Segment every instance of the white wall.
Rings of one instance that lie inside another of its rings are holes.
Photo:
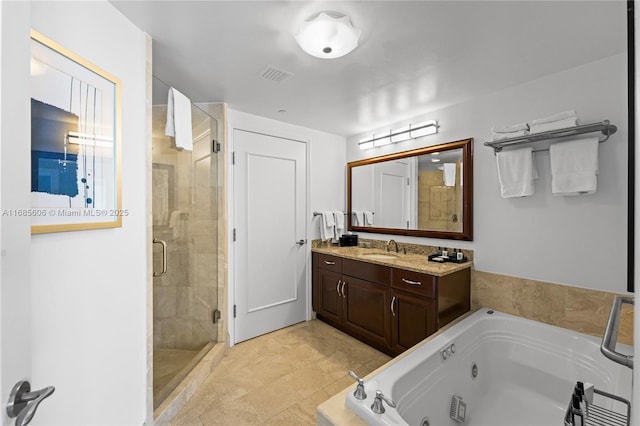
[[[31,27],[120,79],[122,84],[122,207],[131,213],[123,219],[123,228],[115,229],[36,235],[31,238],[33,378],[37,385],[55,385],[57,390],[39,409],[33,424],[88,425],[142,425],[146,419],[147,331],[147,217],[148,206],[147,175],[149,142],[146,137],[145,35],[106,1],[92,2],[33,2],[31,8]],[[11,142],[22,144],[23,150],[29,150],[28,127]],[[28,52],[8,60],[29,61]],[[23,165],[25,172],[23,178],[29,180],[29,163]],[[26,34],[15,34],[22,40]]]
[[[397,128],[406,123],[437,119],[440,133],[414,141],[363,151],[357,149],[357,141],[365,135],[349,136],[347,144],[347,162],[364,158],[467,138],[474,137],[474,242],[462,242],[397,236],[399,241],[475,249],[475,268],[479,270],[544,281],[624,293],[626,289],[627,189],[627,127],[626,54],[620,54],[475,99],[385,128]],[[536,195],[527,198],[501,199],[493,150],[482,145],[490,138],[490,130],[493,124],[512,124],[546,116],[566,109],[575,109],[584,124],[608,119],[618,127],[618,132],[600,146],[597,194],[570,198],[553,196],[550,187],[549,152],[536,153],[536,164],[541,177],[536,182]],[[385,239],[390,236],[370,234],[371,237]]]
[[[345,192],[346,166],[345,148],[346,138],[312,129],[294,125],[234,110],[228,108],[228,135],[230,146],[233,147],[233,129],[240,129],[307,142],[308,146],[308,173],[307,180],[308,192],[307,211],[308,215],[307,224],[307,241],[320,238],[319,223],[319,218],[312,215],[313,211],[332,210],[345,210]],[[229,306],[233,306],[234,288],[234,278],[233,273],[234,255],[232,238],[230,234],[228,238],[229,244],[228,250],[229,256]],[[230,194],[228,202],[229,232],[233,230],[233,201]],[[230,182],[229,193],[233,194],[233,167],[228,167],[228,181]],[[230,311],[229,316],[230,343],[234,343],[233,326],[233,319]],[[307,244],[307,264],[310,265],[310,244]],[[310,268],[307,269],[308,286],[310,290]],[[230,163],[231,153],[227,152],[226,161]],[[308,299],[309,315],[311,302],[309,289]]]

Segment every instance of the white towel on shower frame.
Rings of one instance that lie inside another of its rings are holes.
[[[175,144],[177,149],[192,151],[193,147],[192,121],[191,112],[191,102],[187,97],[174,88],[170,88],[168,93],[167,114],[167,119],[165,129],[165,135],[170,136],[175,138]]]

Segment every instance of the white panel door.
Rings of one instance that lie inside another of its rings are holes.
[[[236,238],[234,245],[234,264],[236,316],[235,323],[235,341],[238,342],[306,320],[306,267],[305,263],[306,223],[306,143],[235,129],[234,140],[235,163],[233,171],[234,187],[234,226]]]
[[[377,189],[375,193],[375,226],[404,229],[408,228],[410,219],[410,188],[411,164],[406,161],[396,161],[379,163],[375,165],[374,187]]]
[[[5,425],[14,424],[15,419],[9,419],[6,408],[11,390],[18,381],[28,380],[35,391],[54,383],[42,383],[41,377],[32,377],[32,352],[38,348],[31,343],[31,261],[30,256],[31,242],[29,209],[30,203],[30,130],[29,64],[28,60],[30,49],[29,31],[30,21],[30,5],[26,2],[0,2],[0,50],[2,54],[0,67],[0,142],[0,259],[0,424]],[[51,400],[44,400],[34,419],[42,418],[41,412],[46,409]],[[19,34],[19,37],[6,37],[7,34]]]

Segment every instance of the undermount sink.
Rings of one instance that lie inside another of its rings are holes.
[[[365,253],[367,254],[363,254],[360,256],[367,258],[381,260],[393,260],[398,258],[398,256],[390,254],[370,253]]]

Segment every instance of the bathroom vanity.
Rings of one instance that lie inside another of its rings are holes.
[[[319,319],[388,354],[395,356],[413,346],[470,309],[470,273],[472,262],[440,264],[428,261],[425,255],[387,253],[359,247],[313,248],[313,308]]]

